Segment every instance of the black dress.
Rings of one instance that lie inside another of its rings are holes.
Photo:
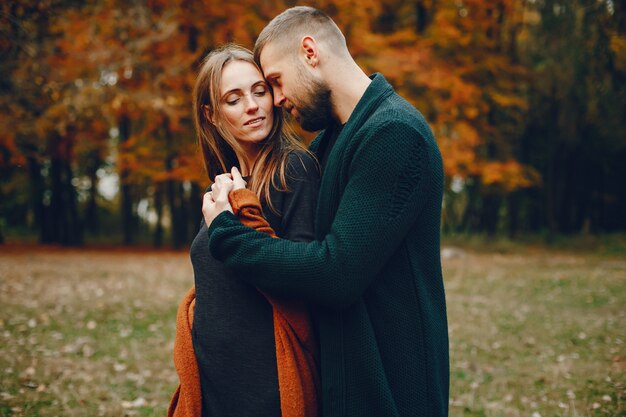
[[[202,397],[202,417],[281,417],[276,360],[272,308],[265,298],[253,287],[238,279],[235,273],[211,256],[208,244],[207,225],[203,223],[191,246],[190,255],[193,266],[196,291],[196,300],[192,330],[192,340],[199,368]],[[287,168],[287,184],[290,192],[271,191],[271,199],[278,214],[271,211],[267,205],[263,203],[263,211],[268,221],[279,237],[296,241],[311,241],[314,236],[314,219],[319,183],[319,171],[316,161],[304,152],[294,152],[289,156]]]

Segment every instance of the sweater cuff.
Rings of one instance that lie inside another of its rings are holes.
[[[243,188],[245,189],[238,189],[230,192],[228,197],[232,208],[235,215],[239,215],[239,212],[243,209],[247,207],[256,209],[262,212],[261,204],[257,195],[253,191]]]
[[[241,223],[235,215],[229,211],[223,211],[214,219],[208,228],[208,234],[209,238],[217,228],[241,225]]]

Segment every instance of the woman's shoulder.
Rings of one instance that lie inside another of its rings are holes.
[[[289,153],[286,158],[286,169],[287,177],[298,180],[299,179],[318,179],[320,176],[320,167],[318,162],[314,155],[309,151],[297,149],[290,152]]]
[[[274,177],[270,184],[269,195],[270,204],[266,202],[268,209],[264,208],[264,212],[278,236],[285,238],[293,238],[292,240],[310,240],[314,237],[309,236],[305,239],[294,238],[298,233],[299,228],[303,225],[301,220],[306,218],[306,222],[313,219],[320,179],[320,172],[319,165],[313,154],[300,149],[291,151],[285,155],[281,162],[283,166],[276,170]],[[301,219],[294,223],[294,219]]]

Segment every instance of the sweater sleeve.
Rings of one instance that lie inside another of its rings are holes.
[[[391,121],[359,139],[359,144],[348,166],[348,179],[330,229],[323,239],[306,243],[274,239],[244,226],[229,212],[219,214],[209,228],[210,247],[214,256],[241,273],[242,277],[255,286],[287,296],[301,298],[311,303],[339,309],[347,307],[360,297],[403,240],[431,194],[432,182],[437,180],[430,167],[426,140],[415,127],[399,121]]]
[[[269,235],[272,237],[277,237],[275,232],[271,227],[268,221],[263,215],[260,201],[257,195],[252,191],[244,188],[232,191],[229,194],[229,201],[233,210],[233,212],[243,224],[255,230]]]

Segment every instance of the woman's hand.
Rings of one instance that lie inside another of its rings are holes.
[[[211,222],[223,211],[227,211],[234,212],[229,202],[228,195],[230,191],[246,188],[246,183],[237,167],[231,168],[231,174],[227,173],[216,176],[215,181],[212,185],[210,192],[205,193],[203,200],[202,212],[207,226],[210,226]]]
[[[241,175],[241,174],[237,167],[232,167],[231,172],[233,183],[233,190],[242,189],[246,188],[247,183],[246,182]]]
[[[211,191],[204,194],[203,201],[202,211],[207,228],[212,222],[221,212],[226,211],[234,212],[229,202],[228,193],[233,189],[234,183],[230,174],[221,174],[216,177],[214,183],[211,187]]]

